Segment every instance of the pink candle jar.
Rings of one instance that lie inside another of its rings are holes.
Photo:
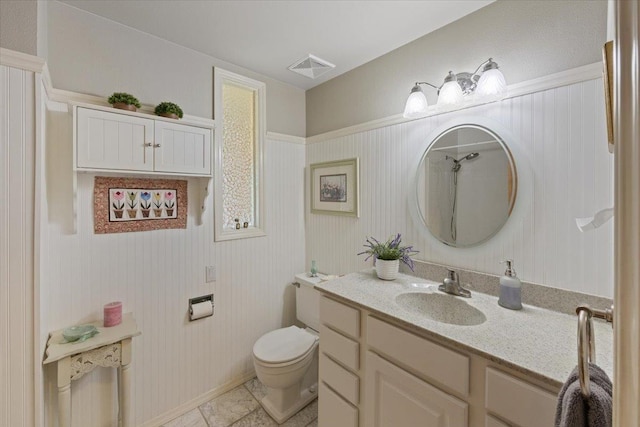
[[[104,307],[104,327],[110,327],[115,326],[121,323],[122,319],[122,302],[117,301],[106,304]]]

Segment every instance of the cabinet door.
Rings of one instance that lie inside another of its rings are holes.
[[[486,379],[485,408],[490,412],[509,422],[522,427],[554,426],[555,413],[557,402],[557,395],[542,389],[498,370],[489,367],[486,371]]]
[[[159,121],[155,122],[155,172],[169,172],[200,175],[211,175],[211,129]]]
[[[365,425],[373,427],[413,427],[417,426],[430,427],[464,427],[468,425],[468,404],[447,394],[369,351],[366,360],[366,391],[365,395],[366,421]]]
[[[154,124],[153,120],[78,107],[77,116],[77,167],[91,169],[136,170],[147,171],[153,170],[153,150],[151,146],[154,140]]]

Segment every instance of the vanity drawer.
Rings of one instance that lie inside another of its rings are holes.
[[[360,312],[356,309],[323,296],[320,298],[320,317],[323,323],[355,339],[358,339],[360,335]]]
[[[323,325],[320,325],[320,350],[345,366],[356,371],[359,369],[359,343],[354,341]]]
[[[333,427],[337,426],[344,427],[358,427],[358,409],[349,404],[333,391],[321,380],[319,387],[318,407],[318,417],[319,427]]]
[[[321,353],[319,362],[320,376],[324,382],[337,392],[343,397],[351,403],[355,405],[359,404],[359,377],[345,369],[335,362],[325,354]]]
[[[454,391],[465,397],[469,395],[469,357],[460,354],[373,317],[369,316],[367,322],[367,343],[378,352],[429,380],[433,380],[441,385]]]
[[[492,368],[486,368],[486,385],[485,408],[489,411],[508,421],[523,427],[554,426],[557,396],[547,391]]]

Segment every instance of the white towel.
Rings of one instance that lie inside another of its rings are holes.
[[[590,396],[585,398],[582,394],[577,366],[571,373],[559,393],[556,414],[555,427],[612,427],[612,384],[606,373],[600,368],[593,364],[589,364],[590,386]]]

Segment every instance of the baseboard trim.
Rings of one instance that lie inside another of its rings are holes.
[[[252,370],[240,376],[197,397],[174,408],[156,417],[141,424],[140,427],[159,427],[176,418],[221,395],[243,384],[254,377],[256,372]]]

